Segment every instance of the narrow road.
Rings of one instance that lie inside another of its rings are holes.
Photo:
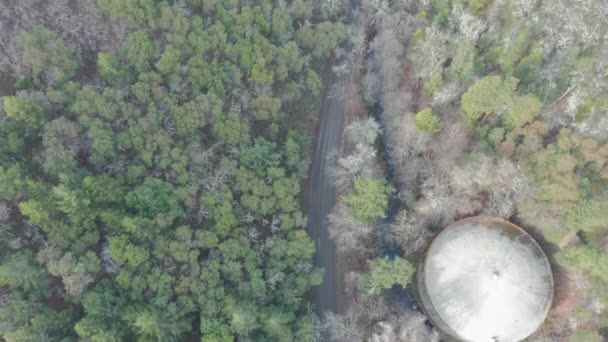
[[[308,194],[308,233],[317,244],[317,251],[314,257],[314,263],[316,267],[323,267],[325,271],[323,282],[320,286],[311,289],[310,298],[317,314],[322,318],[325,312],[340,312],[343,305],[344,277],[343,272],[339,267],[338,256],[335,245],[329,236],[327,218],[335,203],[336,195],[334,187],[328,173],[327,157],[331,152],[340,151],[345,118],[344,119],[345,102],[339,97],[329,96],[334,86],[341,83],[341,77],[332,72],[326,83],[321,106],[320,117],[317,129],[312,160],[311,173]]]
[[[309,298],[317,314],[322,320],[326,312],[343,313],[345,306],[344,265],[334,243],[329,236],[327,217],[334,207],[336,200],[336,191],[330,178],[328,166],[328,156],[333,152],[340,152],[345,121],[345,102],[342,96],[330,96],[335,88],[346,89],[351,78],[351,73],[336,73],[329,67],[325,73],[325,83],[318,124],[316,128],[308,194],[308,232],[311,238],[315,241],[317,249],[314,258],[314,266],[325,268],[324,279],[320,286],[310,289]],[[350,24],[357,20],[357,10],[361,8],[361,0],[349,0],[350,6],[345,22]],[[349,55],[353,47],[351,43],[347,41],[341,45],[343,57],[334,59],[331,66],[343,65],[349,61],[344,57]]]

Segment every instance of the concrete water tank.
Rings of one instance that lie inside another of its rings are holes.
[[[521,341],[534,332],[543,322],[551,305],[553,296],[553,279],[550,265],[543,251],[536,241],[521,228],[502,219],[487,217],[471,217],[457,222],[447,227],[435,237],[418,267],[416,286],[422,307],[435,326],[444,333],[462,341],[507,342]]]

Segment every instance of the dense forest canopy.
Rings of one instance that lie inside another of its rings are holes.
[[[313,267],[311,259],[316,247],[307,235],[300,200],[310,141],[307,130],[318,106],[323,63],[347,36],[347,27],[336,19],[332,7],[300,1],[101,1],[53,2],[37,7],[32,0],[0,5],[4,25],[2,63],[3,77],[16,81],[4,97],[0,120],[0,338],[9,341],[170,341],[196,337],[206,341],[252,340],[303,341],[316,338],[318,320],[302,295],[321,280],[322,270]]]
[[[466,216],[481,215],[500,217],[522,226],[538,240],[550,259],[556,285],[554,303],[545,323],[529,340],[591,342],[608,338],[608,141],[608,3],[603,0],[170,0],[0,1],[0,271],[0,339],[8,341],[315,341],[324,337],[339,341],[438,341],[441,333],[429,328],[425,316],[406,301],[418,261],[432,237],[449,224]],[[323,281],[323,270],[312,263],[316,245],[306,233],[307,216],[302,207],[315,125],[322,97],[345,112],[331,113],[345,122],[341,149],[319,157],[337,192],[337,202],[326,220],[338,253],[335,278],[343,278],[345,286],[331,296],[347,293],[343,310],[318,317],[305,293]]]

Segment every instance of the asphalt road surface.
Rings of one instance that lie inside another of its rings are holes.
[[[340,151],[345,120],[344,115],[345,103],[340,97],[330,96],[331,90],[336,85],[343,85],[341,76],[332,73],[327,82],[321,106],[320,117],[317,129],[313,153],[310,179],[308,193],[308,229],[310,237],[317,243],[317,251],[314,257],[314,264],[318,267],[323,267],[325,271],[323,283],[319,286],[311,289],[310,298],[316,313],[322,318],[327,311],[340,312],[343,305],[344,280],[343,273],[339,266],[338,257],[335,245],[328,235],[327,215],[331,212],[336,200],[336,193],[328,172],[328,163],[327,158],[332,152]]]

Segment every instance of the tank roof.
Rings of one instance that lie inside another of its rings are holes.
[[[431,243],[419,272],[419,286],[423,287],[421,296],[426,296],[423,305],[426,311],[432,311],[437,320],[441,321],[438,328],[446,327],[445,332],[465,341],[509,342],[522,340],[534,332],[544,320],[551,305],[553,294],[553,279],[550,266],[543,251],[533,238],[522,229],[504,220],[487,217],[474,217],[459,221],[445,228]]]

